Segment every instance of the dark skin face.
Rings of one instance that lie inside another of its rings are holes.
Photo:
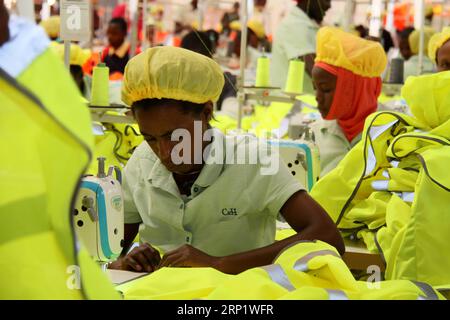
[[[126,37],[126,33],[122,31],[120,27],[118,24],[112,23],[108,25],[107,33],[108,41],[111,46],[116,49],[120,47],[124,42]]]
[[[319,24],[322,22],[324,17],[326,13],[331,7],[331,0],[303,0],[298,3],[298,7],[308,14],[308,16]]]
[[[442,45],[437,52],[437,70],[438,72],[449,71],[450,69],[450,40],[449,40]]]
[[[318,104],[318,108],[323,118],[327,116],[330,110],[333,100],[337,82],[337,77],[321,68],[317,67],[313,67],[312,72],[312,78],[315,90],[316,90],[316,100]]]
[[[10,36],[9,31],[8,25],[9,19],[9,15],[3,0],[1,0],[0,3],[0,46],[1,46],[8,41]]]
[[[200,115],[196,115],[192,113],[184,113],[180,104],[173,102],[163,106],[158,106],[146,108],[140,108],[134,113],[141,132],[144,138],[163,164],[170,172],[180,175],[184,175],[201,170],[203,164],[194,164],[194,121],[202,121],[202,132],[208,130],[208,124],[212,117],[213,107],[212,103],[208,103]],[[171,157],[172,149],[181,141],[171,141],[172,133],[177,129],[185,129],[190,132],[191,139],[190,143],[191,147],[191,159],[190,164],[174,164]],[[202,154],[204,149],[210,142],[203,142]]]
[[[409,60],[409,58],[413,55],[410,47],[409,42],[407,38],[400,38],[399,42],[399,46],[400,52],[402,56],[405,60]]]

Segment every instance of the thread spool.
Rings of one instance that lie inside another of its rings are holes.
[[[289,94],[295,94],[300,95],[303,91],[303,85],[305,65],[304,62],[298,59],[294,59],[290,61],[289,66],[288,76],[285,89],[285,92]]]
[[[394,84],[403,84],[404,76],[404,60],[400,58],[395,58],[391,60],[390,72],[389,77],[389,83]]]
[[[270,85],[270,61],[268,57],[264,56],[258,58],[257,62],[256,79],[256,87],[269,87]]]
[[[92,84],[91,101],[91,106],[110,106],[109,99],[109,68],[103,63],[99,63],[93,70]]]

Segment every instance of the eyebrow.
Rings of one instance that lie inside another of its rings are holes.
[[[161,137],[166,136],[173,133],[173,131],[177,130],[175,129],[171,130],[169,130],[158,137]],[[157,136],[143,132],[142,130],[141,133],[144,136],[157,137],[159,136]]]

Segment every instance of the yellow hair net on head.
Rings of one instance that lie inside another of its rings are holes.
[[[59,37],[60,29],[60,17],[58,16],[51,16],[51,17],[45,20],[41,21],[40,26],[42,26],[50,38],[55,38]]]
[[[425,125],[432,129],[433,129],[441,125],[450,120],[450,71],[443,72],[415,77],[415,76],[408,77],[406,82],[402,89],[402,96],[405,100],[410,108],[413,115]],[[450,131],[446,133],[450,136]]]
[[[211,101],[216,102],[221,94],[224,84],[224,76],[220,67],[214,60],[202,55],[182,48],[174,47],[154,47],[147,50],[131,59],[128,63],[125,69],[124,80],[122,87],[122,100],[131,107],[133,103],[145,99],[162,99],[162,98],[186,101],[200,104]]]
[[[265,37],[265,30],[263,25],[260,21],[256,20],[251,20],[247,22],[248,29],[249,29],[253,31],[256,35],[260,39]],[[237,31],[241,31],[241,25],[240,21],[236,20],[230,23],[230,29]]]
[[[83,49],[79,46],[75,44],[71,44],[70,51],[70,65],[74,65],[83,66],[91,56],[92,55],[91,50],[87,49]],[[60,58],[60,59],[64,61],[65,49],[63,44],[60,44],[55,42],[51,42],[51,46],[54,51]]]
[[[408,40],[410,46],[411,52],[415,55],[419,53],[420,37],[420,32],[419,30],[415,30],[409,35]],[[430,39],[435,33],[435,31],[433,28],[424,26],[424,52],[426,53]]]
[[[450,27],[445,27],[442,32],[434,34],[431,38],[428,45],[428,55],[430,59],[436,63],[437,63],[437,53],[440,48],[448,41],[450,40]]]
[[[385,69],[387,64],[387,58],[383,48],[379,43],[367,40],[346,32],[334,27],[322,27],[317,34],[317,43],[316,62],[323,62],[338,67],[346,69],[358,75],[366,77],[379,77]]]

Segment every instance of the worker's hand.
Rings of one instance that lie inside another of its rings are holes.
[[[155,271],[157,267],[161,260],[159,252],[148,243],[145,243],[135,248],[123,258],[121,260],[121,269],[124,270],[142,272],[151,272]]]
[[[157,269],[164,267],[212,267],[217,269],[217,264],[220,258],[210,256],[199,250],[195,248],[190,245],[183,245],[183,246],[175,250],[166,253],[163,257]]]

